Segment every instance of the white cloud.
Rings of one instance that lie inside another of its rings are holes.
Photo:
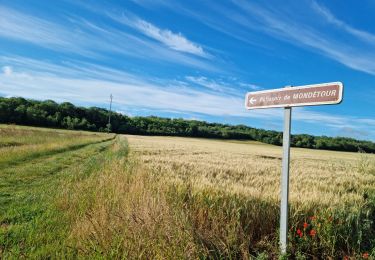
[[[316,1],[312,0],[311,3],[312,8],[320,15],[326,19],[326,21],[343,29],[354,36],[373,45],[375,45],[375,35],[365,31],[357,29],[349,25],[343,21],[334,16],[331,11],[324,6],[323,5],[319,5]]]
[[[244,11],[251,19],[241,21],[241,25],[252,30],[258,30],[266,33],[273,37],[280,39],[299,46],[312,49],[350,68],[375,75],[375,53],[373,47],[365,44],[361,45],[351,44],[351,41],[339,41],[332,36],[331,33],[326,33],[322,31],[315,30],[312,26],[302,21],[297,20],[285,13],[262,7],[252,2],[248,2],[240,0],[235,0],[236,5]],[[362,31],[350,27],[338,20],[327,12],[321,12],[334,23],[339,24],[352,34],[360,35],[364,38],[369,39],[370,35]],[[358,40],[353,37],[353,41]]]
[[[133,83],[129,82],[125,77],[123,83],[93,79],[87,79],[38,74],[30,74],[33,80],[28,80],[14,72],[13,79],[0,78],[1,85],[4,85],[1,90],[4,94],[13,94],[19,96],[24,96],[41,99],[69,100],[75,102],[83,102],[100,103],[104,101],[111,92],[116,98],[116,102],[118,105],[134,107],[134,106],[156,110],[165,110],[181,112],[185,112],[202,113],[210,115],[226,115],[245,116],[246,112],[243,108],[243,100],[238,98],[233,98],[221,95],[211,94],[196,90],[182,89],[178,86],[169,87],[167,88],[146,82]]]
[[[279,122],[282,126],[282,109],[270,109],[246,111],[244,107],[244,97],[227,95],[227,93],[211,92],[204,89],[197,90],[190,88],[188,84],[182,86],[174,80],[158,79],[157,82],[145,80],[138,76],[130,73],[92,64],[77,62],[75,67],[52,64],[48,62],[38,61],[30,59],[22,60],[22,58],[8,58],[0,57],[0,63],[11,60],[17,70],[12,73],[12,78],[0,73],[0,85],[1,93],[6,96],[20,96],[37,99],[52,99],[58,101],[67,101],[97,105],[107,103],[109,94],[113,93],[117,111],[125,111],[129,109],[146,109],[154,111],[166,111],[176,113],[204,114],[214,116],[226,116],[244,118],[257,118],[269,122]],[[323,124],[327,127],[339,129],[351,127],[357,131],[375,131],[375,124],[373,119],[365,118],[347,117],[316,112],[303,108],[296,108],[293,112],[293,119],[302,122],[318,124]],[[105,78],[101,77],[106,74]]]
[[[254,90],[258,90],[261,88],[255,84],[251,84],[240,82],[235,78],[229,78],[225,80],[221,79],[211,79],[204,76],[186,76],[185,78],[190,84],[192,83],[206,88],[211,91],[224,93],[230,95],[243,97],[247,91]]]
[[[210,12],[203,12],[175,2],[170,2],[162,5],[183,15],[187,15],[216,30],[229,36],[255,46],[259,50],[266,50],[268,54],[275,52],[274,47],[263,41],[260,33],[264,33],[293,45],[314,51],[353,69],[375,75],[375,35],[365,31],[356,28],[340,20],[336,17],[326,8],[311,1],[301,1],[287,7],[282,5],[276,8],[276,4],[259,4],[253,1],[236,0],[232,0],[235,6],[231,8],[218,1],[207,6]],[[326,21],[325,27],[318,28],[317,23]],[[315,23],[310,23],[312,19]],[[336,37],[338,33],[341,37]]]
[[[202,46],[186,38],[181,32],[175,33],[168,29],[162,29],[151,23],[142,19],[136,16],[131,13],[127,12],[122,14],[122,16],[110,13],[107,13],[108,16],[115,21],[130,27],[155,40],[163,44],[169,48],[178,52],[187,53],[206,58],[212,58],[213,56],[205,51]]]
[[[77,31],[72,34],[72,28],[66,28],[55,23],[16,11],[12,9],[0,6],[0,37],[10,38],[15,40],[24,41],[45,47],[45,48],[67,52],[67,51],[87,55],[93,55],[94,53],[85,50],[82,46],[86,41],[83,35]]]
[[[186,76],[185,78],[189,81],[214,91],[223,92],[229,89],[228,88],[228,87],[221,85],[223,84],[218,84],[218,83],[212,80],[210,80],[205,77],[201,76],[197,77],[191,76]]]
[[[341,136],[354,137],[359,139],[368,138],[369,134],[370,135],[369,131],[368,131],[365,129],[362,130],[358,129],[348,126],[349,127],[344,127],[340,129],[338,134]]]
[[[367,124],[371,126],[375,127],[375,119],[358,119],[358,122],[365,124]]]
[[[146,35],[164,44],[170,48],[182,52],[184,52],[204,57],[208,57],[208,54],[204,52],[203,48],[199,45],[189,40],[180,33],[174,33],[167,29],[161,29],[150,23],[141,19],[137,19],[133,22],[133,26]]]
[[[5,76],[10,76],[13,72],[13,71],[12,67],[8,66],[4,66],[3,65],[2,70]]]
[[[147,39],[133,35],[123,26],[110,27],[91,22],[78,17],[67,17],[64,22],[64,26],[56,21],[51,21],[39,18],[8,8],[0,6],[0,37],[8,38],[12,40],[23,41],[43,47],[57,52],[68,53],[72,53],[91,58],[103,59],[103,57],[108,57],[108,53],[114,53],[123,57],[130,57],[150,61],[165,61],[169,63],[187,66],[201,69],[209,71],[221,71],[218,67],[207,60],[203,60],[196,56],[210,57],[200,46],[189,41],[181,35],[170,33],[166,30],[159,30],[160,40],[165,42],[163,44]],[[188,54],[188,53],[197,54],[194,56]]]
[[[58,101],[67,100],[77,102],[102,103],[111,92],[114,96],[118,105],[125,107],[136,107],[168,111],[198,113],[220,116],[227,115],[247,117],[267,117],[276,115],[270,110],[262,110],[249,114],[244,108],[244,98],[231,96],[225,93],[210,93],[204,90],[193,89],[185,85],[180,86],[179,82],[160,79],[156,81],[149,81],[129,73],[96,65],[77,62],[75,67],[52,64],[47,62],[18,58],[7,58],[1,57],[0,62],[11,62],[17,66],[17,72],[13,72],[12,77],[0,76],[1,93],[40,99],[54,99]]]
[[[255,84],[243,83],[239,83],[239,85],[246,88],[250,90],[259,90],[263,88]]]

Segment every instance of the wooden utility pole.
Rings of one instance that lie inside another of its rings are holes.
[[[113,96],[114,95],[110,94],[110,106],[108,118],[107,132],[109,133],[111,130],[111,111]]]

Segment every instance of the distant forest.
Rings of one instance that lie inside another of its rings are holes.
[[[162,118],[153,116],[145,117],[129,117],[119,113],[111,112],[111,132],[123,134],[153,135],[174,136],[195,137],[225,139],[253,140],[275,145],[282,145],[282,132],[272,131],[254,128],[243,125],[231,125],[192,120]],[[96,107],[85,108],[76,106],[67,102],[61,103],[57,103],[51,100],[41,101],[32,100],[21,98],[6,98],[0,97],[0,123],[70,129],[78,130],[99,131],[107,131],[109,110]],[[297,147],[332,150],[345,151],[375,153],[375,143],[368,141],[362,141],[351,138],[338,137],[315,136],[304,134],[292,135],[292,146]]]

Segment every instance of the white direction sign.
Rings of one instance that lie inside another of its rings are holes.
[[[340,82],[334,82],[330,83],[327,83],[285,88],[252,92],[246,93],[245,105],[247,109],[253,109],[277,107],[308,106],[330,104],[337,104],[342,101],[343,93],[343,84]]]
[[[284,107],[284,121],[283,144],[282,174],[281,183],[281,196],[280,219],[280,249],[282,254],[287,253],[288,220],[288,208],[289,186],[289,172],[290,150],[291,115],[292,107],[299,106],[307,106],[320,105],[337,104],[341,102],[343,98],[343,84],[340,82],[334,82],[330,83],[327,83],[294,87],[287,87],[280,89],[252,92],[246,93],[245,104],[246,109],[258,109],[267,108]]]

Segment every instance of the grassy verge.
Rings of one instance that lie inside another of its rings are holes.
[[[48,145],[50,141],[56,143],[56,138],[53,139],[54,131],[42,132],[50,136],[40,146],[44,145],[42,154],[23,157],[22,165],[18,160],[20,155],[30,155],[30,151],[20,145],[16,147],[23,149],[17,152],[14,163],[9,162],[6,167],[0,169],[0,258],[13,259],[18,259],[23,257],[42,258],[53,256],[57,257],[71,255],[74,251],[66,243],[70,230],[70,225],[65,213],[56,206],[56,198],[62,189],[63,181],[86,168],[90,164],[106,154],[113,141],[108,139],[108,135],[96,136],[90,136],[90,134],[64,133],[64,139],[74,139],[77,144],[71,141],[69,145],[58,149]],[[27,136],[29,141],[42,133],[37,132],[37,134]]]
[[[13,126],[4,128],[2,125],[0,129],[1,136],[0,141],[0,167],[5,168],[16,164],[25,163],[30,160],[43,156],[47,156],[60,153],[66,151],[78,149],[91,144],[108,140],[114,137],[101,134],[96,134],[81,132],[74,132],[70,133],[62,130],[40,130],[36,128],[22,128]]]

